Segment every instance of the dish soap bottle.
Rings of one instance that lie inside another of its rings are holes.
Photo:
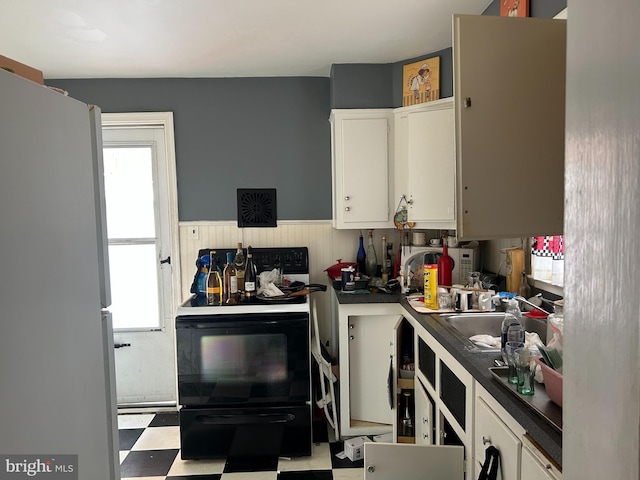
[[[366,267],[367,275],[372,278],[376,276],[377,270],[377,257],[374,244],[373,243],[373,230],[368,230],[368,244],[366,258]]]

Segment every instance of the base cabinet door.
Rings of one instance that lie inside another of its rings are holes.
[[[485,451],[491,445],[500,451],[500,459],[498,471],[498,478],[516,480],[520,479],[520,458],[521,442],[507,426],[481,398],[476,397],[476,413],[474,434],[475,470],[475,479],[479,476],[482,465],[485,460]]]
[[[542,463],[540,458],[525,444],[522,449],[522,457],[521,480],[561,480],[561,474],[548,462]]]
[[[464,480],[464,448],[460,446],[434,446],[382,443],[364,443],[364,480]]]
[[[419,445],[434,445],[434,417],[433,419],[434,406],[425,389],[420,380],[416,378],[415,383],[415,442]]]

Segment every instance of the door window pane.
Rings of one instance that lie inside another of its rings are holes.
[[[112,300],[110,310],[113,314],[113,323],[114,329],[154,329],[160,327],[158,296],[157,257],[155,244],[139,245],[112,245],[109,248]]]
[[[108,231],[109,238],[156,238],[154,199],[154,182],[152,152],[151,146],[136,146],[134,147],[108,147],[104,149],[105,190]]]

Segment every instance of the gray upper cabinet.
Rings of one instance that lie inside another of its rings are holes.
[[[457,187],[456,200],[458,237],[462,239],[483,239],[563,233],[565,110],[566,20],[486,16],[453,15],[453,46]]]

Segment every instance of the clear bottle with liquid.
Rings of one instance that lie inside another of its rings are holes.
[[[244,283],[246,260],[243,252],[242,243],[238,241],[237,246],[237,250],[233,260],[234,265],[236,269],[236,273],[238,290],[240,292],[244,291]]]
[[[376,276],[377,270],[377,257],[375,247],[373,241],[373,231],[369,229],[368,234],[368,242],[366,258],[366,267],[367,275],[372,278]]]
[[[227,252],[227,262],[225,265],[223,272],[223,305],[236,305],[238,302],[238,290],[237,273],[235,265],[233,261],[233,252]]]
[[[222,281],[215,257],[215,251],[210,251],[210,258],[209,271],[207,277],[207,305],[217,306],[222,304]]]
[[[382,237],[382,247],[381,252],[382,256],[381,269],[381,276],[383,284],[387,284],[389,277],[389,270],[387,264],[386,258],[387,254],[387,244],[386,237],[384,234]]]
[[[501,327],[501,352],[504,361],[507,362],[506,350],[505,350],[507,342],[524,342],[525,336],[525,331],[522,325],[522,315],[518,305],[518,301],[514,299],[510,299],[507,304],[505,315]]]
[[[402,418],[401,423],[401,435],[407,437],[414,437],[414,426],[412,417],[411,412],[411,391],[407,390],[403,390],[402,392],[404,400],[404,409]]]

